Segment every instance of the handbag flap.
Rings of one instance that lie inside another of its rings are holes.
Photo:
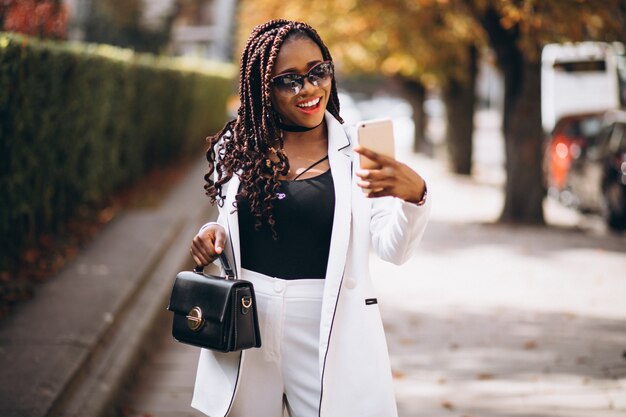
[[[201,308],[204,319],[216,322],[223,322],[231,293],[235,287],[249,284],[245,281],[231,280],[227,280],[221,277],[190,271],[181,271],[176,277],[169,301],[168,310],[181,314],[187,314],[193,308],[197,306]]]

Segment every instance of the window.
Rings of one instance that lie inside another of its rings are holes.
[[[556,62],[553,64],[553,68],[558,71],[569,72],[606,72],[606,62],[603,60],[592,60],[588,61],[562,62]]]

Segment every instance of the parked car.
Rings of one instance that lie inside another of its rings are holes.
[[[602,113],[592,113],[567,116],[560,119],[553,130],[548,142],[545,157],[545,166],[548,191],[550,195],[557,198],[563,203],[568,206],[579,208],[584,205],[577,196],[573,194],[570,173],[573,163],[580,158],[589,144],[596,140],[602,126]]]
[[[601,208],[608,225],[613,229],[621,231],[626,230],[626,111],[610,111],[605,114],[603,125],[600,135],[600,147],[596,165],[602,166],[602,183],[603,203]],[[587,164],[593,164],[592,158],[588,158]]]
[[[549,194],[568,206],[573,207],[583,212],[597,212],[604,216],[609,227],[615,230],[626,230],[626,111],[610,111],[603,114],[590,114],[565,117],[558,122],[550,138],[546,151],[546,177]]]

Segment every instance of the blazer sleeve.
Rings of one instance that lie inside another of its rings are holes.
[[[201,226],[201,227],[198,232],[199,233],[200,233],[206,228],[211,225],[216,224],[222,226],[226,232],[227,234],[228,232],[228,228],[226,223],[225,218],[221,211],[220,212],[216,221],[212,221],[208,222]]]
[[[431,199],[431,193],[422,207],[393,197],[384,197],[372,199],[372,206],[370,226],[371,243],[378,256],[384,260],[399,265],[407,261],[413,254],[424,233],[430,213]]]
[[[222,226],[226,232],[225,253],[228,258],[231,265],[235,265],[233,261],[234,260],[234,256],[232,252],[230,240],[230,235],[225,215],[223,210],[219,210],[218,218],[214,221],[207,222],[199,229],[198,234],[202,232],[202,230],[211,225],[216,224]],[[213,263],[205,267],[205,271],[216,274],[225,273],[220,261],[219,266],[219,270],[216,265],[214,261]]]

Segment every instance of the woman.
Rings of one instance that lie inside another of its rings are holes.
[[[384,417],[397,415],[384,332],[367,265],[370,246],[384,259],[398,264],[409,258],[426,225],[429,210],[424,179],[404,164],[355,146],[342,124],[331,55],[314,29],[303,23],[276,19],[253,29],[241,59],[238,119],[229,122],[211,141],[207,156],[209,167],[205,188],[209,197],[220,205],[218,222],[206,224],[193,239],[191,253],[197,265],[208,265],[225,249],[235,261],[238,277],[251,281],[255,287],[263,347],[227,355],[202,350],[192,405],[210,416],[259,417],[282,417],[284,406],[293,417]],[[353,150],[375,161],[380,169],[360,170]]]

